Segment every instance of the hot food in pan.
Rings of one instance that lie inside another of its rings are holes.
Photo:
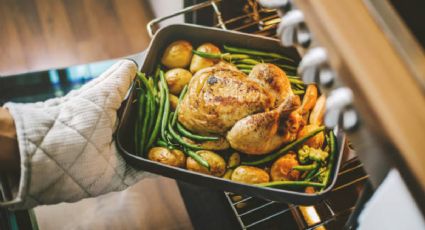
[[[239,182],[262,186],[305,191],[310,193],[319,192],[327,186],[334,162],[336,151],[335,136],[331,130],[326,130],[322,125],[326,99],[324,95],[320,95],[315,85],[305,85],[296,74],[296,63],[291,59],[280,54],[229,46],[219,47],[210,43],[201,44],[195,51],[189,41],[180,40],[172,43],[166,48],[155,72],[148,75],[139,72],[136,80],[137,100],[138,105],[134,139],[135,151],[138,155],[160,163]]]

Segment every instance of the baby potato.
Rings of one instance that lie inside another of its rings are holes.
[[[192,77],[192,74],[187,70],[180,68],[175,68],[170,70],[165,73],[165,79],[169,88],[170,93],[174,94],[175,95],[179,95],[182,90],[184,86],[188,84]]]
[[[233,172],[231,176],[231,180],[244,183],[251,184],[256,184],[269,182],[270,178],[268,173],[264,170],[256,167],[250,166],[238,166]]]
[[[166,148],[162,147],[154,147],[149,150],[148,155],[148,159],[155,161],[172,166],[179,167],[183,167],[185,164],[186,159],[185,154],[181,151],[176,149],[170,150]]]
[[[219,60],[210,59],[201,57],[197,55],[193,55],[190,66],[190,72],[195,73],[199,70],[208,67],[210,67],[217,63]],[[203,51],[201,52],[220,54],[220,49],[216,46],[211,43],[204,43],[197,48],[197,51]]]
[[[169,94],[170,105],[173,110],[175,111],[179,101],[178,97],[172,94]]]
[[[306,145],[313,148],[319,149],[321,148],[323,144],[325,139],[324,132],[321,132],[308,139],[304,144],[305,145]],[[311,124],[304,126],[298,133],[297,135],[297,139],[301,138],[301,137],[305,136],[315,130],[319,128],[319,126],[315,124]]]
[[[210,167],[210,171],[206,168],[197,163],[193,158],[189,157],[187,159],[186,164],[186,168],[189,170],[198,172],[215,176],[220,177],[224,175],[226,167],[226,164],[223,158],[219,155],[211,151],[205,150],[201,150],[196,152],[199,155],[209,163]]]
[[[188,41],[183,40],[179,40],[170,44],[166,49],[162,57],[161,62],[164,65],[168,68],[182,68],[187,67],[190,63],[192,56],[192,51],[193,47],[192,46]]]
[[[292,152],[290,152],[285,155],[281,157],[273,163],[271,170],[271,173],[272,181],[278,181],[297,180],[300,176],[300,172],[296,170],[292,170],[293,167],[299,164],[296,157],[297,157],[296,153]]]

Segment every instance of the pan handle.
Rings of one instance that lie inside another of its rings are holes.
[[[223,21],[220,10],[219,9],[217,3],[222,1],[220,0],[212,0],[208,1],[193,5],[185,8],[172,14],[154,19],[150,21],[147,25],[147,30],[150,37],[152,38],[156,32],[158,28],[158,24],[163,21],[179,15],[188,13],[189,12],[193,12],[203,8],[211,6],[213,9],[216,15],[217,15],[218,23],[222,29],[226,29],[225,23]]]

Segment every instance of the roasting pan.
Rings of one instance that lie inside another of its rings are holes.
[[[135,99],[135,83],[131,88],[127,99],[124,103],[120,121],[117,132],[115,136],[117,147],[127,163],[138,169],[183,181],[197,185],[220,190],[253,196],[275,201],[279,201],[288,203],[306,205],[313,204],[323,199],[332,189],[335,184],[342,158],[345,136],[341,131],[337,130],[336,134],[337,140],[337,153],[329,185],[322,192],[314,194],[309,194],[302,192],[272,188],[261,187],[253,185],[244,184],[183,169],[162,164],[134,154],[134,135],[135,119],[137,114]],[[183,39],[190,41],[194,47],[204,42],[211,42],[218,45],[226,44],[266,51],[271,51],[284,54],[292,58],[298,62],[300,58],[295,48],[285,48],[281,46],[277,40],[254,35],[189,24],[174,24],[163,28],[158,31],[153,38],[146,52],[144,60],[136,60],[139,64],[139,70],[148,74],[153,73],[160,60],[161,56],[167,45],[176,40]]]

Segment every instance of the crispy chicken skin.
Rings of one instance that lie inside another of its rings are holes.
[[[300,101],[298,100],[294,100],[295,97],[291,96],[277,108],[268,112],[259,113],[245,117],[245,118],[238,121],[227,134],[227,139],[233,149],[249,154],[260,155],[268,153],[276,149],[283,144],[292,141],[296,138],[296,133],[294,133],[285,127],[284,123],[287,119],[289,114],[296,108],[296,104],[293,104]]]
[[[262,87],[256,82],[248,78],[244,73],[225,64],[221,63],[216,66],[200,70],[194,75],[189,84],[188,91],[181,104],[178,117],[179,121],[188,129],[194,132],[202,134],[218,134],[223,135],[239,120],[249,115],[267,110],[272,107],[272,96]]]
[[[275,65],[266,63],[262,63],[254,66],[250,73],[248,77],[259,83],[266,91],[271,93],[274,99],[273,106],[274,108],[278,106],[283,102],[290,96],[293,95],[290,84],[289,80],[286,75],[285,72]]]

